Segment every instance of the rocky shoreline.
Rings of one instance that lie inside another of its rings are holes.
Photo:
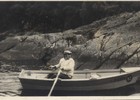
[[[85,69],[89,68],[90,69],[109,68],[105,66],[110,66],[110,68],[119,68],[123,66],[139,66],[140,59],[139,55],[140,49],[139,24],[140,23],[139,18],[140,14],[139,12],[131,13],[126,12],[118,15],[116,15],[96,21],[88,25],[86,25],[73,29],[68,30],[63,32],[53,33],[49,33],[45,34],[36,32],[25,32],[24,35],[18,35],[10,37],[7,36],[4,40],[0,41],[0,56],[1,66],[9,65],[13,67],[8,69],[11,69],[20,70],[19,66],[24,66],[29,68],[30,69],[34,68],[39,70],[41,65],[44,68],[49,66],[58,63],[60,58],[63,57],[63,52],[66,48],[70,50],[74,53],[72,55],[76,62],[76,66],[75,69]],[[25,33],[31,33],[35,35],[28,35]],[[17,69],[15,67],[16,65]]]

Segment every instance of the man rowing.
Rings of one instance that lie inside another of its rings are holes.
[[[61,71],[60,76],[59,74],[59,78],[66,79],[71,79],[73,77],[74,71],[75,62],[71,56],[72,52],[68,50],[65,50],[64,53],[64,57],[60,59],[60,60],[58,64],[53,66],[49,66],[53,69],[55,68],[59,68]],[[50,73],[47,78],[55,78],[57,74],[58,73]]]

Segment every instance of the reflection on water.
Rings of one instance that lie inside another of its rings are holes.
[[[135,89],[134,85],[131,85],[129,86],[116,89],[108,90],[93,91],[53,91],[52,95],[55,96],[127,96],[135,93],[136,90]],[[45,91],[31,90],[22,90],[21,96],[47,96],[49,91]]]
[[[140,96],[140,80],[136,82],[133,86],[134,89],[135,87],[135,93],[134,91],[133,95],[137,94],[137,96]]]

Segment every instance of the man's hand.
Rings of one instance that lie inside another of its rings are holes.
[[[63,68],[59,68],[63,71],[65,69]]]
[[[50,69],[55,70],[57,69],[56,66],[50,65],[50,67],[49,65]]]

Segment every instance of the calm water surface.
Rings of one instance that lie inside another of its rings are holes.
[[[22,87],[18,79],[18,77],[19,73],[11,72],[9,73],[0,73],[0,96],[47,96],[49,91],[45,91],[29,90],[22,90]],[[86,92],[82,91],[53,91],[52,95],[55,96],[140,96],[140,81],[138,81],[138,82],[132,85],[116,89],[110,90],[94,91],[90,91]]]

